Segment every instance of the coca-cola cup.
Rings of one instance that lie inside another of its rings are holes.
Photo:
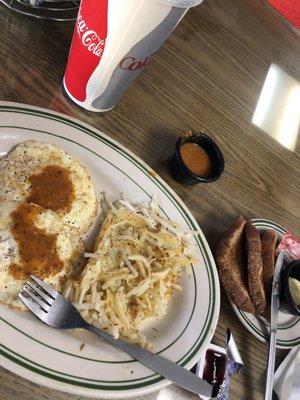
[[[200,4],[204,0],[82,0],[80,6],[63,82],[65,92],[74,102],[88,110],[97,112],[109,110],[115,106],[121,96],[135,79],[143,70],[148,63],[152,55],[159,49],[166,39],[186,13],[190,7]]]

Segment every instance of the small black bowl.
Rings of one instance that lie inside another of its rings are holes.
[[[294,278],[300,281],[300,259],[292,262],[286,266],[282,272],[281,277],[281,287],[280,306],[280,310],[286,313],[298,316],[300,316],[300,307],[294,301],[291,294],[289,284],[289,278]]]
[[[210,183],[216,181],[221,175],[224,169],[224,164],[225,166],[223,155],[217,144],[214,141],[214,140],[207,135],[203,133],[195,133],[190,135],[179,138],[176,144],[175,152],[170,162],[170,167],[171,173],[175,179],[181,183],[188,185],[199,183]],[[206,177],[201,177],[192,172],[185,164],[181,157],[180,150],[181,145],[189,142],[197,144],[205,150],[210,158],[212,163],[212,169],[210,174]]]

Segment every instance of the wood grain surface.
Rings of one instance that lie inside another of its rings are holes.
[[[286,149],[269,136],[250,123],[270,64],[275,63],[300,81],[299,35],[264,2],[257,0],[205,0],[203,4],[190,11],[143,73],[129,89],[117,107],[108,113],[96,114],[78,108],[65,99],[60,88],[73,28],[71,23],[53,23],[16,15],[0,5],[0,99],[31,104],[68,114],[96,127],[120,142],[138,155],[165,179],[190,208],[203,230],[212,248],[224,230],[239,212],[248,217],[263,217],[277,222],[300,236],[300,142],[299,138],[294,152]],[[222,179],[212,184],[195,186],[187,188],[174,181],[168,170],[168,162],[179,134],[187,128],[204,129],[217,141],[225,156],[226,166]],[[234,376],[231,388],[231,399],[263,400],[267,345],[260,342],[243,327],[234,314],[223,292],[220,318],[214,339],[217,344],[224,345],[226,328],[231,327],[245,363],[245,375]],[[0,368],[0,400],[82,400],[82,397],[73,396],[40,387],[16,376]],[[194,399],[198,398],[171,385],[160,398],[157,393],[142,397],[144,399]],[[278,351],[277,364],[284,358],[286,351]]]

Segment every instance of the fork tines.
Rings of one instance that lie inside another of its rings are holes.
[[[19,297],[26,306],[34,313],[41,316],[41,313],[47,313],[49,310],[52,303],[57,296],[57,292],[44,282],[32,274],[31,277],[34,282],[27,282],[22,289],[22,291],[19,295]]]

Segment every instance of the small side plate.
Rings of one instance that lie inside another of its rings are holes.
[[[286,349],[291,348],[300,344],[300,317],[294,316],[279,312],[278,321],[277,344],[277,348],[282,348]],[[253,334],[258,339],[263,342],[266,342],[269,336],[268,332],[269,324],[265,319],[253,314],[247,313],[238,309],[229,298],[229,300],[235,313],[247,330]],[[261,232],[267,229],[272,229],[276,231],[280,239],[286,231],[284,228],[271,221],[263,219],[253,219],[252,222]]]

